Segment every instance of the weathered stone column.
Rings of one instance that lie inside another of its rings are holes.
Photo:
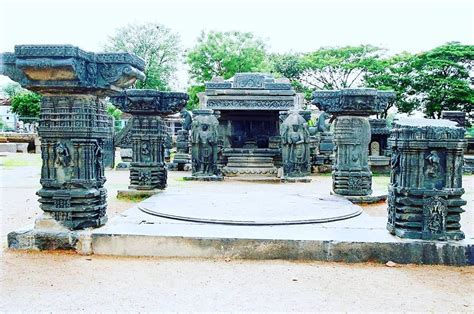
[[[315,91],[313,95],[313,103],[321,107],[327,113],[337,115],[334,124],[334,137],[336,146],[335,161],[332,174],[333,178],[333,189],[334,193],[346,196],[366,196],[372,193],[371,185],[372,181],[372,175],[368,163],[368,149],[371,136],[370,125],[368,119],[370,115],[380,112],[387,104],[390,98],[394,96],[392,92],[384,92],[373,89],[345,89],[336,91]]]
[[[89,227],[97,227],[106,223],[106,191],[103,186],[105,181],[104,170],[104,145],[110,126],[103,98],[131,85],[138,79],[144,78],[144,61],[137,57],[126,53],[116,53],[96,54],[83,51],[76,47],[68,45],[60,46],[38,45],[31,46],[21,45],[15,47],[15,53],[5,53],[1,55],[0,74],[6,75],[26,88],[43,94],[38,132],[41,139],[42,168],[41,181],[42,188],[38,191],[40,206],[45,213],[44,218],[37,221],[47,221],[53,219],[69,229],[81,229]]]
[[[184,93],[161,92],[156,90],[148,90],[133,89],[126,90],[117,96],[111,97],[112,102],[121,110],[132,115],[132,128],[131,135],[133,156],[130,168],[130,185],[128,191],[119,191],[119,195],[128,194],[136,194],[138,189],[142,194],[146,191],[152,194],[156,193],[155,189],[165,189],[167,184],[167,171],[165,163],[165,144],[169,135],[163,117],[178,112],[185,106],[188,99],[188,95]]]
[[[213,110],[209,109],[193,110],[193,119],[191,131],[191,137],[192,173],[192,177],[185,177],[186,180],[221,181],[223,178],[217,166],[218,152],[218,132],[219,122]]]
[[[392,150],[391,163],[391,178],[389,186],[388,205],[388,221],[387,228],[391,233],[404,238],[408,238],[432,240],[459,240],[464,238],[464,234],[460,229],[460,214],[465,211],[460,207],[467,204],[461,197],[464,192],[462,185],[463,150],[466,144],[464,137],[464,129],[456,126],[456,122],[445,120],[421,119],[404,119],[396,122],[389,138],[389,146]]]

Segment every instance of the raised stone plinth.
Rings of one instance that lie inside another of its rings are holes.
[[[111,97],[111,99],[118,108],[125,112],[132,114],[133,118],[131,122],[132,161],[130,165],[130,184],[129,189],[133,191],[152,191],[166,188],[167,182],[167,170],[165,162],[165,149],[167,138],[169,137],[168,130],[162,116],[164,116],[175,113],[181,110],[186,104],[188,97],[186,93],[178,93],[162,92],[155,90],[143,90],[134,89],[128,90],[117,96]],[[119,192],[122,195],[136,195],[133,193],[123,193]]]
[[[457,240],[464,239],[464,234],[461,230],[461,219],[462,207],[467,203],[460,197],[465,193],[462,184],[463,150],[466,144],[464,137],[464,128],[456,126],[455,122],[444,120],[420,119],[400,119],[395,124],[388,142],[392,152],[391,163],[391,178],[389,187],[388,206],[388,219],[387,228],[391,233],[403,238],[434,240]]]
[[[374,89],[344,89],[337,91],[315,91],[313,95],[313,103],[318,106],[327,113],[337,115],[334,124],[334,137],[336,146],[335,159],[335,163],[333,169],[333,190],[336,194],[351,196],[366,196],[372,194],[372,174],[369,167],[368,160],[369,153],[368,149],[371,137],[370,124],[367,116],[381,112],[394,97],[394,93],[388,92],[378,91]]]
[[[40,118],[38,132],[41,139],[41,151],[42,159],[41,182],[42,188],[38,191],[40,206],[43,211],[66,228],[79,229],[102,226],[107,221],[106,208],[106,191],[103,186],[105,181],[104,170],[108,141],[110,137],[110,120],[106,112],[104,97],[112,95],[131,85],[138,79],[143,79],[144,60],[127,53],[90,53],[69,45],[15,45],[15,53],[4,53],[0,55],[0,74],[6,75],[26,88],[42,94]]]
[[[371,171],[377,173],[381,173],[386,174],[390,173],[390,157],[382,156],[369,156],[368,161]]]

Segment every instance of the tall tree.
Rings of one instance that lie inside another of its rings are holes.
[[[413,101],[416,105],[416,108],[421,109],[427,117],[434,118],[441,118],[441,111],[448,110],[459,110],[464,111],[473,119],[472,112],[474,101],[473,79],[474,51],[474,46],[470,45],[463,45],[459,43],[448,43],[423,53],[415,55],[410,61],[409,65],[411,68],[410,76],[411,80],[409,87],[415,91],[415,97]]]
[[[252,33],[234,32],[212,32],[202,32],[195,47],[188,51],[187,56],[187,63],[190,67],[190,76],[198,83],[202,83],[210,80],[215,76],[220,76],[227,79],[240,72],[253,72],[267,70],[266,57],[266,47],[264,41],[255,37]]]
[[[301,65],[302,70],[299,76],[300,81],[305,85],[314,89],[339,89],[363,86],[364,77],[369,74],[369,70],[380,57],[383,50],[380,48],[368,45],[362,45],[360,46],[332,47],[326,48],[322,48],[314,52],[304,54],[301,59]]]
[[[146,64],[145,74],[147,78],[143,81],[137,81],[135,88],[146,88],[162,90],[169,90],[172,84],[176,78],[175,73],[177,69],[177,64],[181,54],[180,39],[179,35],[163,25],[155,23],[146,23],[142,24],[130,24],[124,27],[119,28],[113,36],[110,36],[104,48],[107,52],[128,52],[136,54],[145,60]]]
[[[411,87],[410,68],[409,63],[414,56],[406,52],[401,53],[387,58],[379,59],[372,63],[368,69],[368,73],[364,77],[363,86],[384,90],[390,90],[394,91],[396,96],[393,102],[389,103],[388,105],[379,116],[381,118],[387,118],[389,110],[393,107],[396,106],[399,112],[410,113],[416,109],[416,105],[413,101],[416,91]]]
[[[190,68],[189,72],[192,80],[192,85],[188,90],[190,97],[188,104],[188,108],[195,108],[198,104],[198,100],[197,93],[204,90],[204,82],[211,80],[214,76],[219,76],[227,79],[240,72],[251,72],[268,71],[269,69],[267,58],[266,46],[263,40],[255,37],[252,33],[238,32],[202,32],[199,37],[195,46],[186,53],[186,61]]]
[[[397,95],[396,105],[399,112],[411,113],[416,110],[421,111],[429,118],[440,118],[442,110],[460,110],[466,112],[471,120],[473,116],[474,93],[473,86],[474,80],[472,76],[474,61],[474,46],[464,45],[457,43],[449,43],[428,51],[413,55],[405,53],[380,61],[376,69],[371,68],[371,75],[367,76],[365,81],[367,86],[385,89],[394,89]]]

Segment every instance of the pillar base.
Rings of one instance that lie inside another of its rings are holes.
[[[376,203],[383,202],[387,199],[387,194],[374,194],[362,196],[356,196],[344,195],[338,194],[331,190],[330,194],[333,195],[345,198],[346,199],[355,204],[372,204]]]
[[[165,165],[160,165],[145,163],[132,162],[130,169],[130,183],[129,189],[144,190],[165,189],[167,185],[167,170]]]
[[[333,179],[333,191],[337,194],[347,196],[368,196],[372,194],[372,188],[371,190],[372,180],[372,173],[369,171],[354,172],[352,171],[333,171],[332,175]]]

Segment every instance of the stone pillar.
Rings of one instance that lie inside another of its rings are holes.
[[[172,164],[174,169],[180,171],[185,171],[191,169],[191,157],[189,151],[190,151],[189,134],[189,130],[180,130],[177,132],[176,145],[176,152],[174,156]]]
[[[134,194],[137,190],[153,192],[156,189],[165,189],[167,184],[167,171],[165,163],[165,154],[166,142],[169,136],[168,128],[164,122],[163,117],[177,112],[185,106],[188,99],[188,95],[184,93],[178,93],[162,92],[155,90],[146,90],[132,89],[125,91],[118,96],[111,97],[112,102],[121,110],[132,115],[132,122],[131,136],[133,156],[130,168],[130,182],[129,191],[119,191],[119,194]]]
[[[394,97],[393,92],[384,92],[373,89],[344,89],[337,91],[315,91],[313,95],[313,102],[327,113],[337,115],[334,124],[334,138],[336,146],[335,161],[332,174],[333,178],[333,189],[334,193],[346,196],[367,196],[372,193],[371,184],[372,175],[368,163],[368,147],[370,140],[371,133],[368,118],[371,115],[382,111],[390,99]]]
[[[183,119],[182,122],[182,130],[178,131],[176,141],[176,152],[174,156],[173,161],[170,165],[175,170],[182,171],[186,171],[191,170],[191,160],[190,149],[189,134],[191,129],[192,121],[192,116],[190,112],[185,109],[183,109],[180,114]]]
[[[461,197],[464,192],[462,185],[463,150],[466,144],[464,137],[464,129],[456,126],[455,122],[444,120],[420,119],[403,119],[396,122],[389,138],[389,146],[392,150],[391,163],[391,177],[389,186],[388,205],[388,219],[387,228],[389,232],[400,237],[405,238],[432,240],[459,240],[464,238],[464,234],[460,229],[460,214],[465,211],[460,207],[467,204]]]
[[[222,176],[217,166],[218,154],[218,132],[219,122],[213,110],[209,109],[193,110],[193,119],[191,131],[191,142],[192,146],[191,150],[192,160],[192,177],[185,177],[186,180],[218,181],[223,180]]]
[[[38,133],[41,138],[41,151],[42,159],[41,182],[42,188],[38,191],[40,206],[45,213],[43,220],[55,220],[68,229],[81,229],[89,227],[97,227],[106,223],[106,191],[103,186],[105,181],[104,170],[104,149],[106,138],[109,133],[109,123],[103,98],[131,85],[138,79],[143,79],[144,61],[135,56],[125,53],[116,53],[96,54],[83,51],[76,47],[67,45],[61,46],[37,45],[29,46],[15,46],[15,53],[5,53],[0,56],[0,74],[6,75],[26,88],[42,94],[40,118]]]

